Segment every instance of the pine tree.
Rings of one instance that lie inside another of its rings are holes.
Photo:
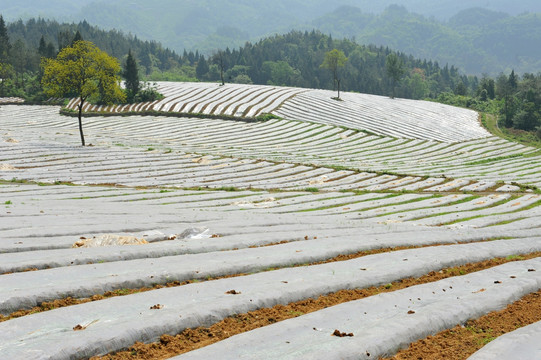
[[[202,80],[203,80],[203,78],[209,71],[209,67],[207,62],[204,57],[204,56],[201,55],[197,63],[196,70],[196,75],[197,79]]]
[[[80,32],[79,31],[78,29],[72,40],[71,45],[72,46],[78,41],[82,41],[83,39],[83,38]]]
[[[42,57],[46,57],[47,51],[47,45],[45,41],[43,34],[40,39],[40,40],[38,48],[38,54]]]
[[[133,102],[140,89],[140,83],[137,64],[135,59],[132,54],[131,50],[130,48],[128,55],[123,75],[125,82],[127,93],[127,98],[128,102]]]
[[[394,99],[395,97],[395,90],[397,85],[404,74],[406,72],[404,64],[402,60],[399,56],[394,53],[390,53],[386,58],[385,66],[388,77],[390,77],[392,81],[392,93],[391,98]]]
[[[9,59],[9,55],[11,46],[9,42],[9,38],[6,25],[2,16],[1,14],[0,17],[0,63],[6,63]]]

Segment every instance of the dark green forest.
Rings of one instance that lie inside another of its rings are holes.
[[[7,31],[13,54],[22,50],[26,55],[27,60],[20,66],[32,71],[37,71],[39,67],[40,56],[44,56],[38,52],[42,38],[50,49],[54,49],[55,53],[71,43],[75,35],[78,31],[83,39],[91,41],[97,45],[100,49],[121,60],[126,57],[130,49],[139,55],[140,64],[151,71],[153,67],[159,70],[165,70],[179,65],[182,61],[181,57],[174,52],[164,47],[156,41],[143,41],[133,35],[114,30],[105,31],[84,21],[77,24],[60,23],[39,18],[24,22],[20,20],[7,25]]]
[[[1,79],[0,96],[18,96],[35,101],[44,100],[40,90],[40,58],[45,57],[55,57],[59,50],[80,38],[95,43],[98,47],[116,58],[124,65],[130,50],[136,60],[141,79],[155,81],[159,80],[227,82],[328,89],[334,89],[335,81],[331,72],[321,66],[327,53],[335,49],[344,53],[347,59],[344,67],[339,68],[340,90],[414,99],[429,99],[492,113],[498,116],[502,126],[534,132],[541,124],[541,74],[501,74],[495,78],[464,75],[456,66],[418,58],[380,46],[360,45],[351,39],[337,39],[317,31],[292,31],[286,34],[272,36],[253,43],[248,42],[242,47],[217,51],[208,57],[194,51],[185,51],[179,54],[154,42],[140,40],[135,36],[114,30],[104,31],[85,22],[77,24],[62,24],[41,19],[31,19],[26,22],[19,21],[6,25],[0,17],[0,75]],[[396,86],[387,71],[386,63],[390,55],[398,57],[401,70]]]

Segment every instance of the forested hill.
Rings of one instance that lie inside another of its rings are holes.
[[[313,26],[325,33],[329,33],[336,37],[355,38],[357,42],[364,44],[376,44],[389,47],[422,58],[427,58],[454,65],[469,74],[478,74],[487,73],[493,75],[503,72],[510,72],[512,68],[519,73],[534,72],[541,70],[541,47],[536,45],[541,43],[541,14],[523,14],[515,16],[480,8],[474,8],[461,11],[445,22],[430,19],[409,11],[403,7],[394,5],[378,15],[368,14],[355,7],[343,7],[314,21]]]
[[[262,40],[254,44],[248,43],[243,47],[231,51],[227,50],[216,55],[211,60],[212,65],[199,63],[197,69],[197,77],[204,80],[219,80],[219,56],[223,56],[226,81],[295,86],[313,88],[333,89],[333,79],[329,70],[321,67],[326,52],[336,49],[343,51],[348,60],[341,71],[342,90],[384,95],[390,95],[392,87],[391,80],[387,77],[385,64],[387,56],[393,52],[389,48],[360,45],[348,39],[336,39],[317,31],[304,32],[293,31],[283,35],[276,35]],[[456,67],[446,65],[442,67],[436,62],[418,59],[402,54],[398,54],[405,66],[405,75],[397,90],[397,96],[418,99],[437,96],[440,92],[453,91],[458,87],[477,89],[477,77],[468,77],[460,73]]]
[[[181,56],[169,49],[165,48],[159,43],[155,41],[144,41],[131,34],[127,34],[116,30],[103,30],[84,21],[77,24],[73,23],[60,23],[48,20],[31,18],[25,22],[21,20],[7,24],[7,28],[12,50],[12,53],[17,52],[22,53],[21,60],[24,64],[19,61],[18,65],[32,71],[37,71],[39,64],[39,55],[37,51],[42,37],[51,50],[54,57],[58,49],[70,44],[76,32],[80,33],[83,39],[91,41],[104,51],[120,60],[124,59],[130,49],[138,55],[138,59],[141,65],[149,69],[167,70],[182,64]]]
[[[360,45],[348,39],[335,39],[318,31],[292,31],[284,35],[275,35],[252,44],[248,42],[240,48],[222,51],[206,57],[196,52],[185,52],[181,55],[163,47],[157,42],[141,41],[137,37],[117,31],[104,31],[85,22],[77,24],[60,24],[54,21],[30,19],[26,22],[18,21],[8,25],[12,59],[15,71],[38,71],[39,58],[38,47],[42,36],[51,49],[49,56],[55,56],[58,49],[70,44],[77,31],[81,34],[82,38],[93,42],[101,49],[123,62],[130,48],[137,59],[141,70],[151,80],[216,81],[220,80],[219,62],[216,55],[222,55],[226,82],[265,84],[332,89],[333,79],[329,71],[321,67],[326,52],[335,49],[342,50],[349,59],[341,72],[341,88],[346,91],[353,91],[384,95],[391,94],[391,83],[386,74],[385,63],[387,55],[394,52],[388,48]],[[452,65],[440,65],[429,60],[420,60],[404,54],[399,54],[406,68],[404,79],[398,85],[396,96],[418,99],[436,96],[442,92],[455,90],[459,87],[475,90],[477,86],[477,78],[464,76]]]

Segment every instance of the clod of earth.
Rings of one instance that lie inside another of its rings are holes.
[[[351,333],[340,332],[337,328],[333,333],[332,335],[334,336],[341,337],[353,337],[354,335],[355,334]]]

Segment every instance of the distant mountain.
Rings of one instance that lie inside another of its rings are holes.
[[[136,35],[141,39],[158,41],[179,53],[186,49],[208,54],[218,49],[235,48],[269,35],[288,32],[292,29],[303,30],[318,29],[336,38],[353,36],[360,43],[388,46],[420,57],[457,65],[469,73],[479,74],[483,72],[494,74],[514,68],[518,72],[538,72],[539,67],[537,47],[532,44],[539,43],[540,24],[535,12],[541,13],[541,1],[537,0],[371,0],[336,0],[332,2],[321,0],[197,0],[81,0],[76,2],[69,0],[0,0],[0,11],[5,18],[12,21],[20,16],[34,16],[51,17],[78,22],[84,19],[105,29],[116,29]],[[403,6],[389,6],[396,3]]]
[[[541,70],[541,48],[535,44],[541,44],[541,14],[525,14],[514,16],[499,12],[478,8],[463,10],[445,22],[427,18],[421,15],[410,12],[404,7],[392,5],[379,15],[366,14],[357,8],[343,7],[313,21],[313,26],[326,33],[330,33],[337,37],[355,38],[360,44],[374,44],[386,46],[418,57],[455,65],[468,73],[476,74],[487,73],[493,75],[513,69],[520,73],[528,72],[535,73]]]

